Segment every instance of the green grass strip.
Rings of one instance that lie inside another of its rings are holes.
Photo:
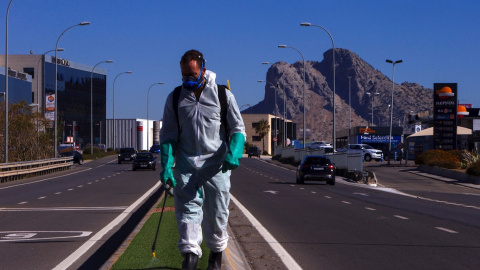
[[[151,250],[156,232],[161,212],[152,214],[131,242],[125,251],[116,262],[111,269],[119,270],[120,269],[181,269],[183,258],[180,254],[177,243],[179,239],[179,235],[174,211],[164,211],[157,240],[155,253],[157,257],[153,258]],[[199,260],[198,269],[207,269],[209,250],[203,242],[201,246],[203,255]],[[174,197],[168,196],[165,207],[174,207]],[[163,198],[157,208],[161,209],[163,202]]]

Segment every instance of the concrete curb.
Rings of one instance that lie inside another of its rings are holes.
[[[466,174],[466,173],[461,172],[434,166],[423,165],[419,165],[418,168],[420,171],[440,176],[454,179],[459,181],[463,183],[468,183],[478,185],[480,185],[480,177]]]

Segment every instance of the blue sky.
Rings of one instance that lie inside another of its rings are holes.
[[[472,103],[474,107],[480,107],[479,84],[476,79],[480,77],[480,1],[474,0],[467,1],[377,0],[364,1],[342,0],[333,1],[305,0],[184,1],[140,0],[135,1],[119,0],[13,0],[9,15],[9,54],[28,54],[31,50],[37,55],[53,49],[59,36],[69,26],[88,20],[92,25],[70,29],[61,39],[59,46],[66,49],[58,57],[91,66],[108,59],[114,60],[114,64],[101,64],[107,71],[107,118],[112,118],[112,96],[113,80],[119,73],[130,70],[134,74],[119,76],[115,84],[115,118],[146,118],[146,99],[149,86],[160,81],[166,84],[150,89],[150,119],[162,119],[165,97],[181,82],[179,59],[184,52],[193,48],[203,52],[207,61],[207,68],[217,73],[217,82],[225,84],[228,78],[239,105],[256,104],[263,99],[265,85],[257,82],[265,78],[268,67],[260,63],[283,61],[290,63],[302,60],[295,50],[276,48],[281,43],[301,50],[306,60],[322,61],[324,52],[331,48],[331,39],[321,28],[298,26],[302,21],[323,26],[330,32],[337,48],[348,48],[391,79],[393,65],[385,63],[385,59],[404,60],[395,68],[395,82],[415,82],[432,89],[435,82],[457,82],[460,103]],[[9,0],[1,0],[0,9],[3,18],[0,30],[0,54],[5,53],[5,15]],[[349,79],[337,77],[337,81]],[[349,90],[337,88],[337,92]]]

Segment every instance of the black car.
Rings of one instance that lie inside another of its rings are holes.
[[[76,151],[70,151],[61,153],[60,156],[65,157],[73,157],[73,163],[78,163],[76,164],[82,165],[84,162],[83,155],[79,152],[75,150]]]
[[[335,174],[336,170],[335,166],[328,157],[324,156],[305,156],[302,161],[297,170],[296,177],[296,184],[302,184],[308,180],[314,180],[327,181],[327,184],[335,185]]]
[[[138,169],[151,169],[155,171],[156,169],[156,157],[154,157],[152,153],[148,152],[140,152],[135,155],[135,156],[132,163],[132,170],[134,171]]]
[[[251,147],[249,147],[247,152],[248,156],[248,158],[251,158],[253,156],[257,156],[259,159],[261,155],[261,151],[259,147],[253,146]]]
[[[156,144],[157,145],[152,145],[149,151],[150,153],[154,153],[159,154],[160,152],[160,145]]]
[[[136,152],[137,151],[133,148],[120,148],[118,156],[118,164],[121,164],[122,161],[131,161],[134,159]]]

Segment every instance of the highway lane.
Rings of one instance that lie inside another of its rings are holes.
[[[131,164],[118,164],[115,156],[86,163],[82,166],[76,165],[70,170],[48,175],[11,182],[0,185],[0,252],[2,256],[2,269],[53,269],[78,249],[87,243],[93,243],[91,238],[100,232],[117,217],[131,215],[135,209],[125,213],[128,208],[158,183],[158,171],[131,171]],[[70,269],[78,269],[84,263],[100,263],[87,261],[94,252],[100,248],[105,249],[104,242],[112,235],[126,222],[123,221],[108,231],[89,248],[80,252],[80,259],[66,264],[73,263]]]
[[[242,159],[240,167],[232,174],[232,193],[263,225],[282,245],[303,269],[311,269],[474,269],[480,265],[480,210],[474,202],[454,194],[444,198],[452,201],[440,201],[438,197],[428,198],[428,192],[424,191],[425,198],[417,198],[416,194],[407,196],[394,189],[382,187],[378,188],[350,182],[338,176],[336,186],[330,186],[320,182],[309,182],[305,185],[295,185],[295,172],[271,165],[256,159]],[[391,177],[408,178],[398,172],[396,177],[392,172],[387,172]],[[408,190],[415,190],[412,183]],[[463,194],[471,198],[476,196]]]

